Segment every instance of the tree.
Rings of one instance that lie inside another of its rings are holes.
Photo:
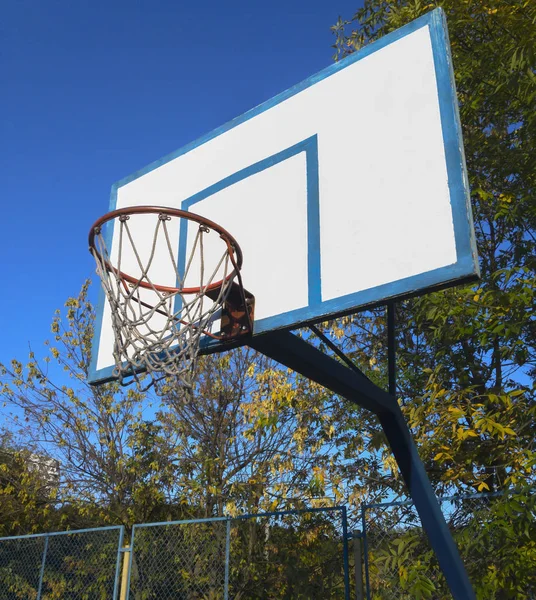
[[[536,299],[536,211],[535,194],[536,6],[535,2],[495,0],[444,0],[424,3],[419,0],[367,0],[350,21],[339,20],[334,27],[336,58],[347,55],[440,5],[446,13],[451,41],[482,276],[480,282],[402,302],[396,306],[398,357],[398,395],[437,493],[502,491],[535,486],[535,449]],[[491,539],[501,539],[492,569],[478,574],[477,594],[482,598],[529,598],[535,589],[526,565],[534,561],[534,512],[519,508],[518,496],[493,501],[493,514],[500,516],[490,521],[469,520],[463,543],[472,549],[468,555],[469,567],[476,551],[489,557]],[[383,308],[353,317],[338,333],[359,364],[371,375],[385,382],[386,316]],[[419,597],[437,597],[426,580],[431,568],[432,555],[420,555],[419,572],[416,558],[399,539],[397,547],[384,547],[386,561],[397,561],[397,591],[417,584]],[[394,472],[384,489],[403,495],[406,491]],[[382,444],[371,446],[372,453],[387,458],[389,450]],[[530,498],[530,493],[520,491],[521,497]],[[479,539],[485,546],[474,550]],[[472,517],[467,507],[463,518]],[[413,588],[409,597],[417,597]]]
[[[14,359],[10,366],[0,365],[2,401],[15,408],[14,423],[26,440],[32,439],[37,452],[57,458],[61,464],[61,476],[57,500],[63,507],[63,527],[71,527],[82,519],[96,524],[117,523],[127,525],[170,515],[179,516],[184,508],[173,507],[175,490],[173,438],[164,436],[161,425],[145,417],[144,411],[151,411],[150,400],[133,389],[123,392],[116,383],[93,388],[87,383],[94,319],[93,307],[87,298],[89,282],[85,282],[78,297],[67,299],[65,318],[58,310],[52,324],[55,344],[49,346],[50,355],[39,362],[32,351],[26,365]]]
[[[39,362],[32,351],[26,365],[17,360],[0,368],[3,401],[15,409],[15,423],[25,439],[33,439],[38,451],[61,460],[61,479],[58,498],[66,526],[111,523],[125,524],[170,518],[222,515],[318,505],[340,503],[352,485],[356,494],[363,492],[355,457],[365,448],[362,437],[354,434],[357,411],[344,406],[336,396],[247,348],[216,356],[201,358],[195,390],[186,391],[170,380],[161,397],[144,394],[132,388],[125,392],[116,383],[92,388],[87,382],[95,312],[87,297],[89,283],[85,283],[78,297],[67,299],[65,316],[59,310],[52,324],[54,340],[45,359]],[[344,477],[339,469],[348,459],[350,463]],[[359,464],[367,465],[363,455]]]
[[[415,0],[368,0],[349,23],[340,20],[335,27],[337,56],[346,55],[439,5],[444,8],[448,21],[460,108],[482,274],[480,283],[427,295],[397,305],[398,339],[399,395],[433,479],[443,489],[496,490],[534,480],[536,338],[535,301],[536,277],[535,133],[536,78],[534,72],[536,49],[536,6],[531,2],[454,0],[426,3]],[[356,356],[363,360],[362,348],[371,348],[379,365],[384,355],[377,342],[385,339],[385,313],[381,309],[353,319],[344,334],[354,344]]]
[[[291,372],[249,348],[244,348],[223,354],[201,358],[194,389],[190,391],[170,385],[163,389],[163,410],[157,415],[169,432],[175,434],[180,441],[177,468],[179,486],[195,504],[205,507],[206,516],[303,507],[314,501],[331,504],[342,500],[346,487],[339,472],[345,448],[353,443],[357,449],[360,438],[347,434],[352,428],[355,411],[341,404],[340,399],[313,383]]]
[[[368,0],[349,23],[341,20],[334,28],[338,57],[350,53],[440,4],[445,9],[449,23],[482,272],[482,281],[397,304],[399,397],[437,492],[501,490],[534,482],[536,336],[535,305],[536,208],[534,201],[535,77],[534,73],[536,8],[533,2],[454,0],[427,3],[416,0]],[[374,500],[406,492],[375,416],[345,404],[335,395],[248,350],[202,359],[197,384],[190,394],[169,386],[160,400],[110,385],[93,390],[86,382],[94,316],[85,285],[79,297],[68,301],[66,322],[58,315],[53,324],[55,339],[50,356],[69,383],[60,385],[32,353],[26,366],[16,360],[1,371],[3,399],[21,409],[37,442],[62,459],[63,498],[100,515],[101,519],[129,524],[186,511],[195,516],[344,502],[356,506],[366,497]],[[323,326],[375,382],[386,385],[386,317],[382,308]]]
[[[37,452],[47,452],[61,461],[61,478],[57,496],[54,528],[76,528],[118,523],[128,526],[141,522],[239,514],[313,505],[331,505],[343,499],[346,487],[337,468],[347,445],[360,443],[351,432],[355,411],[345,409],[340,399],[245,347],[224,355],[201,358],[195,388],[188,392],[169,380],[160,398],[133,391],[124,392],[114,384],[93,388],[86,383],[94,318],[86,284],[77,298],[69,298],[65,318],[59,311],[53,322],[54,344],[49,349],[51,357],[39,362],[33,351],[26,366],[17,360],[1,368],[2,400],[17,410],[20,433],[34,440]],[[252,563],[270,546],[271,532],[268,520],[261,526],[254,519],[243,522],[236,554],[241,556],[237,573],[242,591],[259,585],[259,571]],[[150,565],[152,560],[161,561],[153,543],[146,543],[152,527],[136,535],[135,579],[153,587],[161,584]],[[206,546],[206,561],[214,560],[212,526],[207,526],[204,540],[198,528],[180,527],[185,547]],[[313,546],[313,529],[297,539],[305,551]],[[284,592],[286,580],[280,564],[273,575]],[[303,565],[290,577],[296,584],[311,565]],[[338,544],[334,541],[326,541],[326,554]],[[313,585],[327,585],[321,576]],[[321,537],[314,544],[324,547]]]
[[[57,490],[53,482],[39,466],[38,461],[40,457],[31,451],[31,448],[21,446],[14,438],[13,433],[1,429],[0,434],[0,537],[10,535],[34,532],[38,529],[52,525],[57,518],[55,512],[56,496]]]

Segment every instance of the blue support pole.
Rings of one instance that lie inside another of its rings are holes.
[[[42,561],[40,571],[39,581],[36,600],[41,600],[42,596],[42,591],[44,576],[45,567],[47,555],[49,539],[49,535],[45,535],[45,543],[43,553]]]
[[[415,505],[431,546],[435,552],[439,563],[454,600],[476,600],[475,594],[447,525],[436,497],[399,406],[395,397],[378,387],[364,376],[350,369],[290,332],[276,331],[269,334],[252,338],[248,344],[255,349],[356,404],[373,411],[379,419],[398,464],[400,471]]]

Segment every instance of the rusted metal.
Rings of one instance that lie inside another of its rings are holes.
[[[225,302],[222,307],[221,326],[221,340],[232,339],[252,334],[253,333],[254,311],[255,299],[253,295],[235,282],[233,282],[229,293]],[[218,296],[218,291],[208,291],[206,294],[211,299],[216,300]]]
[[[244,259],[240,247],[234,237],[225,229],[216,223],[197,214],[173,208],[156,206],[135,206],[114,210],[97,219],[91,227],[88,240],[90,252],[98,257],[101,263],[105,265],[107,270],[113,272],[120,278],[134,285],[147,289],[154,289],[167,294],[198,294],[202,291],[202,287],[180,288],[152,284],[131,276],[121,271],[114,266],[100,254],[95,244],[95,237],[101,230],[104,224],[117,218],[121,220],[127,220],[130,215],[139,214],[157,214],[162,221],[168,217],[175,217],[182,218],[199,223],[201,227],[206,227],[217,232],[226,244],[234,269],[225,279],[231,280],[238,275]],[[206,287],[203,292],[218,290],[223,285],[223,279]]]
[[[223,284],[236,277],[238,282],[232,281],[230,290],[226,299],[222,306],[221,331],[219,335],[203,330],[204,335],[223,342],[252,334],[253,330],[255,300],[253,294],[244,289],[240,271],[243,261],[243,256],[239,245],[232,235],[225,229],[216,223],[197,214],[173,208],[156,206],[138,206],[119,209],[110,212],[101,217],[92,225],[89,235],[89,249],[92,254],[96,255],[107,270],[116,274],[121,280],[124,287],[128,290],[128,284],[158,291],[167,295],[184,294],[197,294],[202,293],[212,300],[217,301]],[[99,234],[104,224],[115,219],[125,221],[135,214],[157,214],[160,220],[168,220],[172,217],[182,218],[199,223],[200,227],[206,232],[213,230],[218,233],[226,245],[233,268],[230,274],[224,279],[213,283],[205,287],[178,288],[149,283],[133,277],[115,267],[98,252],[95,242],[95,236]],[[149,309],[154,309],[158,313],[166,316],[165,312],[140,299],[133,296],[132,299]],[[190,326],[196,326],[177,318],[180,323]]]

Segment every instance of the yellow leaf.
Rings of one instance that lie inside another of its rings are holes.
[[[461,418],[466,415],[465,414],[460,408],[450,406],[448,409],[449,412],[453,413],[453,415],[457,418]]]

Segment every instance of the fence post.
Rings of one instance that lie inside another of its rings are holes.
[[[225,559],[225,568],[224,591],[224,600],[228,600],[229,586],[229,581],[230,559],[230,538],[231,520],[232,519],[228,518],[226,524],[226,536]]]
[[[37,600],[41,600],[45,566],[47,554],[49,538],[48,534],[45,537],[45,543],[43,553],[42,561],[41,565],[39,581],[37,593]]]
[[[122,566],[121,579],[120,600],[127,600],[129,593],[129,577],[130,557],[131,551],[130,547],[127,543],[125,546],[120,549],[123,554],[123,562]]]
[[[113,600],[117,600],[117,596],[119,591],[119,582],[121,574],[121,557],[123,549],[124,535],[124,528],[122,525],[119,534],[116,567],[114,588],[113,595]]]
[[[361,531],[357,530],[352,533],[354,560],[355,582],[356,600],[364,600],[363,577],[363,561],[362,540],[361,542],[362,535]]]
[[[342,517],[343,539],[343,560],[344,576],[345,598],[346,600],[350,600],[349,570],[348,542],[347,514],[346,508],[344,505],[342,508]]]
[[[370,583],[369,572],[368,549],[367,536],[366,513],[367,505],[362,503],[361,508],[362,532],[364,565],[365,573],[366,599],[370,600],[371,596]]]

